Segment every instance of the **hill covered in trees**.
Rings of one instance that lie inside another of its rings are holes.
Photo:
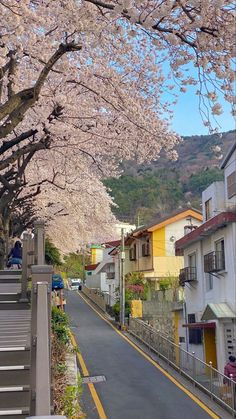
[[[162,154],[159,160],[146,165],[138,165],[133,161],[125,162],[122,167],[123,173],[120,178],[110,178],[105,180],[104,183],[109,190],[117,206],[113,210],[116,216],[121,220],[142,224],[151,222],[152,218],[158,215],[162,216],[186,205],[201,209],[201,194],[204,189],[213,182],[219,180],[223,180],[223,174],[219,167],[222,159],[236,139],[235,135],[236,131],[230,131],[226,133],[203,136],[199,136],[185,137],[180,145],[176,148],[179,156],[178,160],[175,162],[167,160]]]

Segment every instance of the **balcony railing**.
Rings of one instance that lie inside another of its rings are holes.
[[[186,282],[197,281],[197,272],[196,267],[186,267],[180,270],[179,278],[179,282],[182,287],[185,283]]]
[[[107,279],[115,279],[115,272],[107,272]]]
[[[210,253],[209,253],[204,256],[204,272],[208,273],[217,272],[225,269],[225,261],[224,252],[220,251],[214,251]]]

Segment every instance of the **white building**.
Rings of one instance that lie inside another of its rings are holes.
[[[92,264],[86,266],[86,286],[89,288],[95,288],[100,290],[101,292],[109,294],[110,301],[110,305],[114,305],[116,298],[116,289],[119,284],[119,275],[115,275],[115,266],[114,259],[110,252],[120,244],[120,239],[115,241],[107,242],[101,245],[91,245],[91,260]]]
[[[207,362],[212,361],[214,367],[222,371],[229,355],[236,355],[236,144],[234,144],[220,167],[224,172],[224,181],[215,182],[202,193],[203,219],[203,224],[195,230],[176,242],[176,254],[184,254],[184,268],[180,272],[180,281],[185,287],[186,310],[185,323],[187,339],[186,346],[187,350],[194,351],[197,356]]]
[[[112,250],[120,245],[121,232],[122,228],[125,236],[127,234],[136,228],[136,226],[132,224],[118,222],[115,226],[115,240],[100,244],[90,244],[90,254],[91,264],[86,266],[86,286],[89,288],[96,288],[105,293],[109,294],[111,305],[115,302],[117,293],[116,294],[116,290],[119,285],[119,269],[117,269],[117,263],[115,267],[115,261],[114,256],[110,254]]]

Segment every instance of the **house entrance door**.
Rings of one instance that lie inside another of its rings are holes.
[[[205,361],[208,365],[210,361],[212,362],[212,366],[217,369],[217,363],[216,346],[215,333],[215,329],[204,329],[204,341],[205,357]]]

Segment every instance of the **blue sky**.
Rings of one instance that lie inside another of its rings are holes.
[[[187,92],[180,95],[177,105],[173,108],[174,114],[171,126],[174,131],[181,135],[196,135],[209,134],[208,128],[204,126],[201,117],[199,113],[198,104],[198,97],[194,93],[192,89]],[[236,128],[234,119],[231,114],[230,105],[222,98],[220,102],[225,113],[217,117],[217,122],[220,124],[219,131],[222,132],[228,131]],[[218,127],[217,126],[214,122],[214,127]]]

